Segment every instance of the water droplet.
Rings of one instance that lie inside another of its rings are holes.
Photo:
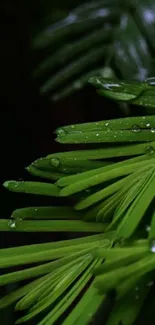
[[[58,158],[52,158],[51,161],[51,165],[55,167],[59,167],[60,163],[60,159]]]
[[[149,232],[150,232],[151,227],[148,225],[146,227],[146,231]]]
[[[36,208],[33,210],[36,212],[39,210]]]
[[[61,128],[56,131],[56,132],[58,136],[62,136],[66,135],[66,131],[62,128]]]
[[[155,133],[155,128],[152,128],[150,129],[151,133]]]
[[[150,249],[152,253],[155,253],[155,239],[152,239],[150,243]]]
[[[114,138],[116,138],[116,135],[114,135]]]
[[[105,83],[103,86],[103,88],[107,90],[112,90],[110,91],[115,90],[115,88],[120,88],[120,85],[116,83]]]
[[[151,125],[150,121],[149,123],[148,121],[146,124],[146,128],[147,126],[149,128]]]
[[[106,121],[105,126],[108,126],[110,124],[107,122]]]
[[[149,77],[151,78],[148,78],[144,81],[149,85],[154,86],[155,84],[155,77]]]
[[[99,133],[96,133],[97,138],[99,135]]]
[[[133,125],[132,127],[132,131],[136,133],[140,132],[140,129],[138,125]]]
[[[16,228],[16,221],[14,220],[9,220],[8,223],[9,228],[13,229]]]
[[[151,146],[147,146],[145,150],[146,154],[150,154],[149,155],[154,153],[155,151],[153,147]]]
[[[75,127],[75,125],[71,125],[71,129],[74,129]]]

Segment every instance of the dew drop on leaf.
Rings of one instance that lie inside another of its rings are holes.
[[[13,229],[16,228],[16,221],[14,220],[9,220],[8,223],[9,228]]]
[[[116,87],[116,89],[121,87],[120,86],[120,85],[116,83],[106,83],[103,85],[104,89],[110,90],[112,90],[110,91],[115,90]]]
[[[133,125],[132,127],[132,131],[136,133],[140,132],[140,129],[138,125]]]
[[[66,135],[66,131],[62,128],[61,128],[56,131],[56,132],[58,136],[62,136]]]
[[[151,133],[155,133],[155,128],[152,128],[150,129]]]
[[[149,123],[148,121],[146,124],[146,128],[147,126],[149,128],[151,125],[150,121]]]
[[[51,161],[52,166],[57,167],[60,165],[60,160],[57,158],[52,158]]]
[[[146,231],[149,232],[150,232],[151,227],[148,225],[146,227]]]

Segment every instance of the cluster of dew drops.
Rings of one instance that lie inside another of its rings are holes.
[[[151,123],[150,122],[146,122],[145,125],[146,129],[149,129],[151,133],[155,133],[155,128],[153,127],[151,127]],[[139,125],[133,125],[132,128],[132,132],[137,133],[141,132],[142,129],[141,129]],[[144,126],[144,124],[145,123],[141,122],[142,126]],[[144,121],[146,117],[144,115],[143,119]]]

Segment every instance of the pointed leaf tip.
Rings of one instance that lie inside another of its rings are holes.
[[[13,187],[17,187],[18,186],[18,182],[13,180],[9,180],[11,181],[5,181],[3,184],[4,187],[6,188],[10,188],[10,186]]]

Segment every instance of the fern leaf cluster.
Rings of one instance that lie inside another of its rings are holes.
[[[137,318],[141,309],[149,295],[154,282],[155,268],[155,214],[154,210],[155,194],[155,115],[146,116],[132,117],[74,125],[65,126],[56,130],[57,141],[61,143],[87,144],[88,149],[56,153],[48,155],[33,162],[27,169],[30,174],[43,178],[44,182],[5,181],[4,186],[10,191],[57,197],[61,201],[65,197],[69,199],[70,205],[28,207],[15,210],[9,219],[1,219],[1,231],[18,232],[78,232],[83,233],[82,237],[62,241],[0,249],[0,267],[4,270],[0,278],[0,285],[6,285],[20,281],[23,285],[0,299],[0,309],[14,303],[16,311],[25,311],[24,315],[17,320],[17,324],[27,321],[40,314],[39,325],[51,325],[57,322],[66,325],[87,325],[91,323],[99,309],[105,305],[110,294],[114,289],[116,295],[112,309],[106,322],[107,325],[132,325]],[[151,83],[130,83],[121,82],[116,85],[114,80],[105,80],[97,77],[89,80],[99,88],[102,95],[140,105],[146,101],[148,105],[154,106],[153,87]]]
[[[103,77],[111,77],[115,76],[121,79],[142,81],[149,77],[153,76],[155,71],[154,56],[155,11],[154,0],[148,0],[126,1],[124,0],[104,0],[100,1],[92,1],[78,6],[68,13],[64,18],[57,21],[53,20],[53,8],[48,8],[49,19],[42,18],[42,23],[32,39],[32,50],[35,62],[34,67],[33,77],[38,83],[41,95],[46,95],[53,100],[58,100],[65,97],[82,88],[87,84],[87,80],[95,75]]]

